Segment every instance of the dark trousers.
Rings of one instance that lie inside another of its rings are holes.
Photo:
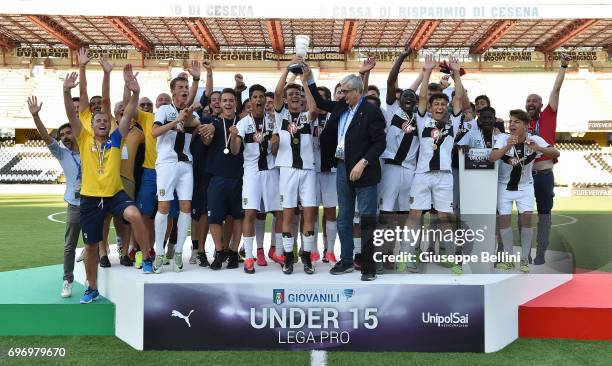
[[[534,187],[538,214],[537,235],[537,248],[538,252],[543,252],[548,248],[551,228],[551,211],[553,207],[554,199],[554,175],[552,171],[548,173],[533,175]]]

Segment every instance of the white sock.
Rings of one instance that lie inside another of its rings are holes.
[[[282,233],[274,233],[274,235],[272,237],[278,245],[275,245],[275,255],[280,256],[284,255],[284,248],[282,244],[283,240],[282,235]]]
[[[285,252],[291,252],[293,251],[294,239],[295,238],[291,237],[282,236],[282,238],[283,248]]]
[[[247,236],[243,237],[243,244],[245,252],[245,257],[248,258],[253,258],[253,242],[255,238],[256,237],[245,237]]]
[[[521,231],[521,244],[522,250],[521,255],[521,259],[526,260],[527,260],[529,256],[531,251],[532,241],[533,228],[531,227],[527,228],[522,226]]]
[[[305,235],[304,233],[303,240],[303,251],[310,252],[314,252],[312,251],[316,250],[315,237],[314,235]]]
[[[329,221],[329,220],[326,222],[327,240],[326,242],[327,252],[332,253],[334,252],[334,247],[336,239],[337,233],[337,222],[335,221]]]
[[[180,212],[177,222],[177,242],[175,246],[175,253],[182,253],[183,246],[185,241],[186,241],[188,229],[191,223],[191,217],[190,213]]]
[[[154,222],[155,230],[155,250],[156,256],[164,255],[164,240],[167,229],[168,218],[168,214],[163,214],[158,211],[155,216]]]
[[[511,227],[508,228],[500,229],[500,234],[502,241],[504,252],[508,254],[513,255],[513,231]]]
[[[361,238],[354,238],[354,254],[361,254]]]
[[[261,220],[256,218],[255,223],[255,231],[257,246],[258,249],[263,247],[264,243],[265,227],[266,220]]]

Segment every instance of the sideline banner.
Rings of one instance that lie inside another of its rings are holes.
[[[457,352],[484,352],[484,285],[353,284],[338,284],[328,283],[288,286],[268,284],[145,284],[144,307],[144,350],[298,350]]]

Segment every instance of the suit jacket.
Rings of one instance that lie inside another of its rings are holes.
[[[386,148],[385,119],[380,109],[362,99],[362,101],[349,125],[345,135],[345,163],[347,178],[356,164],[364,157],[369,164],[364,170],[359,180],[347,183],[354,187],[365,187],[377,184],[381,178],[380,156]],[[312,83],[309,88],[319,109],[330,112],[330,116],[320,136],[321,156],[321,168],[336,166],[335,152],[338,144],[338,129],[340,118],[349,108],[348,104],[343,101],[334,101],[324,100],[318,93],[316,84]]]

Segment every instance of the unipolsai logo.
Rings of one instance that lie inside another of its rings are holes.
[[[285,300],[285,290],[283,289],[273,289],[273,303],[277,305],[281,305]]]
[[[437,313],[433,314],[429,312],[422,312],[422,322],[425,324],[430,324],[438,326],[436,327],[453,328],[465,328],[469,326],[469,314],[462,314],[458,312],[455,312],[441,315]]]

